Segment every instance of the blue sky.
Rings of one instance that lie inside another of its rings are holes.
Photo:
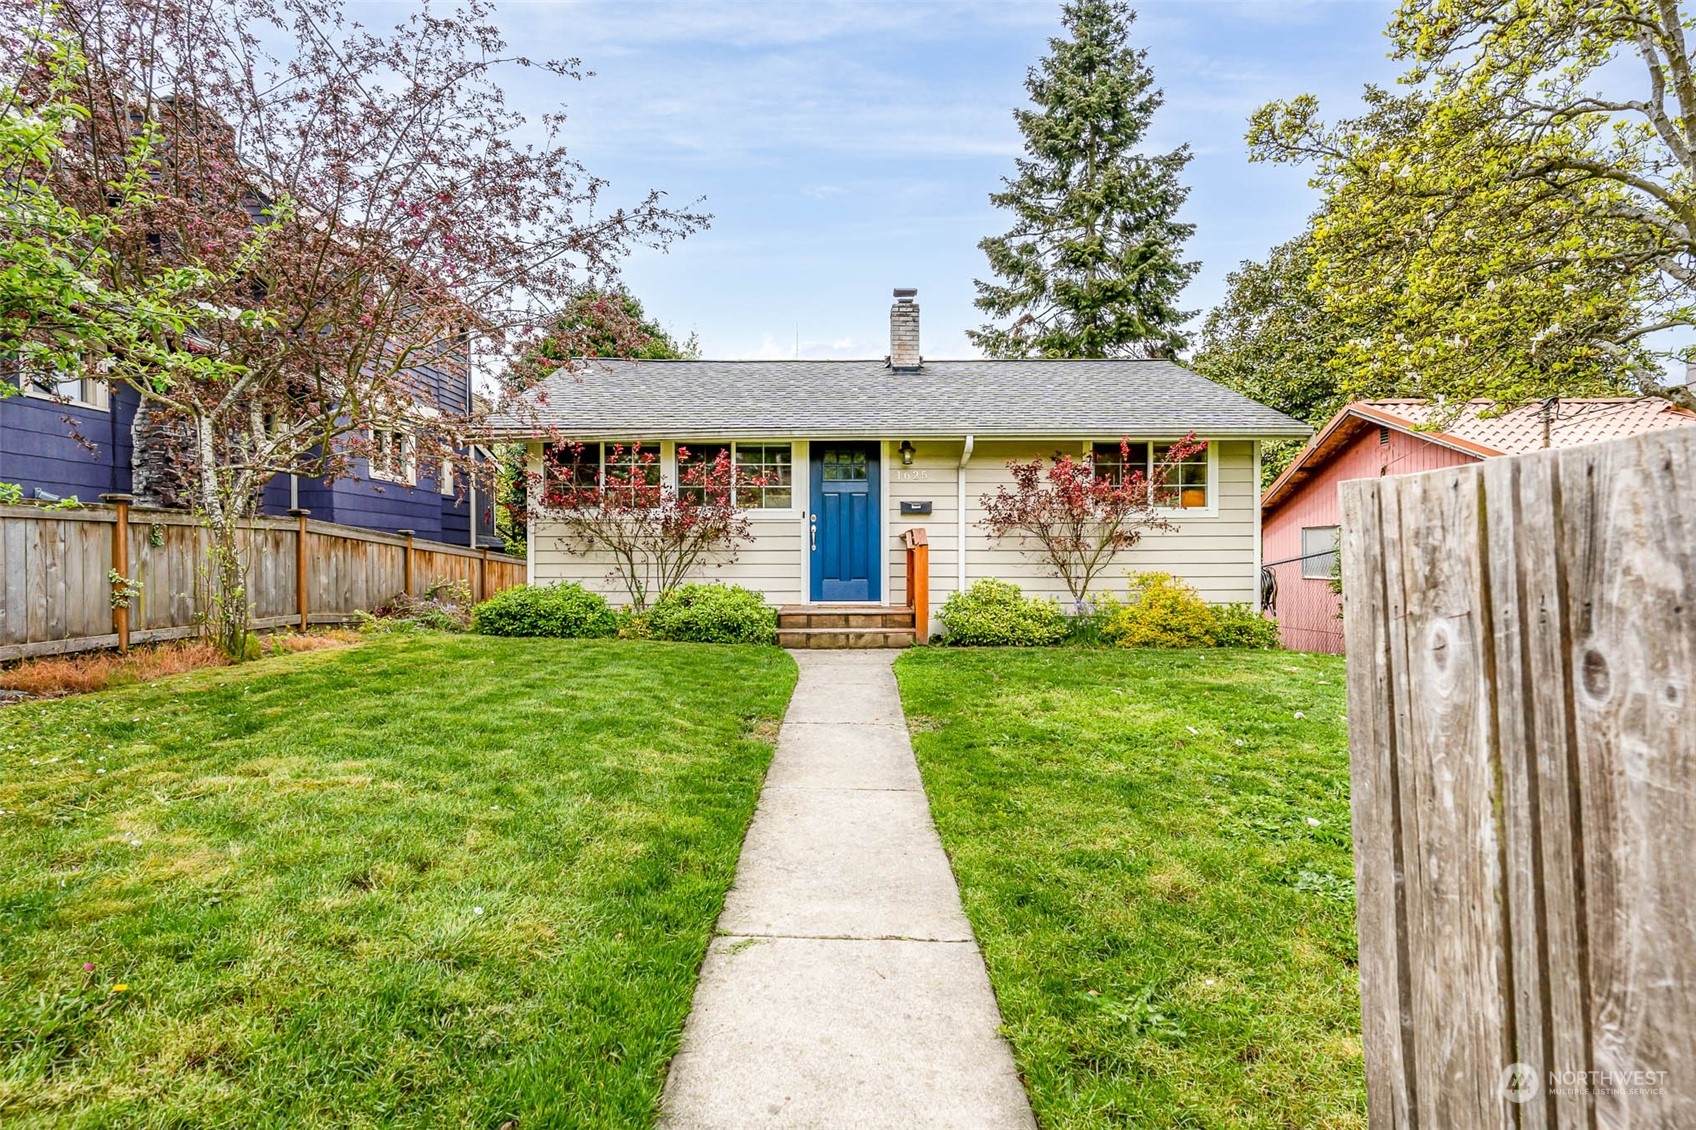
[[[512,99],[535,114],[564,102],[570,114],[566,140],[591,171],[612,181],[612,199],[633,199],[652,186],[681,203],[703,196],[713,225],[664,254],[641,252],[627,264],[626,281],[654,315],[680,333],[697,332],[708,357],[791,357],[834,357],[883,356],[891,287],[919,287],[926,356],[969,356],[964,330],[982,320],[972,306],[973,280],[986,270],[977,240],[1007,226],[987,199],[1020,149],[1010,110],[1024,103],[1023,77],[1058,30],[1059,3],[520,3],[503,0],[498,17],[515,47],[539,56],[576,56],[595,76],[578,83],[513,74]],[[1188,219],[1198,227],[1188,250],[1203,266],[1184,296],[1185,307],[1203,311],[1220,299],[1228,271],[1298,231],[1315,200],[1303,170],[1249,164],[1243,138],[1247,117],[1260,103],[1306,91],[1318,94],[1330,115],[1352,110],[1363,82],[1394,80],[1383,31],[1393,7],[1389,2],[1265,2],[1144,2],[1133,31],[1167,96],[1150,138],[1155,150],[1190,143]]]

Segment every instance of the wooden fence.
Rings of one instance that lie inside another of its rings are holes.
[[[178,512],[134,509],[121,504],[68,511],[0,505],[0,661],[196,635],[206,579],[208,532],[194,517]],[[505,555],[300,518],[258,518],[245,527],[250,567],[248,588],[257,628],[346,622],[403,592],[418,593],[437,581],[464,580],[477,599],[525,581],[525,562]],[[113,608],[112,571],[141,585],[128,607]]]
[[[1696,428],[1420,474],[1343,483],[1343,571],[1363,1024],[1371,1125],[1420,1128],[1696,1126],[1696,646]]]

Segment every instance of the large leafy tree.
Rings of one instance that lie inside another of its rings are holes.
[[[1313,250],[1309,232],[1274,247],[1264,262],[1246,261],[1227,276],[1226,296],[1204,319],[1199,348],[1191,362],[1197,371],[1252,398],[1304,421],[1323,418],[1340,407],[1339,379],[1334,363],[1349,335],[1349,329],[1327,313],[1322,296],[1313,286]]]
[[[67,162],[66,137],[75,137],[89,114],[73,99],[86,63],[72,44],[59,37],[43,35],[30,38],[0,96],[0,354],[16,362],[15,380],[0,380],[0,397],[16,393],[24,380],[53,391],[60,376],[79,375],[88,366],[111,378],[142,375],[164,379],[212,379],[224,373],[220,360],[177,347],[193,326],[208,319],[208,312],[196,305],[198,295],[215,280],[194,262],[137,276],[125,276],[112,270],[126,225],[156,204],[149,177],[158,147],[158,132],[144,123],[132,139],[119,175],[108,184],[108,208],[87,216],[60,200],[54,188],[58,170]],[[257,231],[246,249],[251,259],[264,235]]]
[[[1521,150],[1521,160],[1500,172],[1544,195],[1588,207],[1614,227],[1627,265],[1653,268],[1632,332],[1639,336],[1661,329],[1696,325],[1696,65],[1687,36],[1694,16],[1680,0],[1404,0],[1389,30],[1400,56],[1414,64],[1408,79],[1429,84],[1437,106],[1482,107],[1490,127]]]
[[[576,293],[550,324],[547,334],[517,363],[535,374],[551,372],[576,359],[596,357],[634,358],[644,360],[689,360],[699,358],[698,338],[693,334],[681,341],[656,319],[648,316],[640,300],[626,290],[583,287]],[[511,553],[527,553],[525,517],[529,493],[525,444],[517,443],[498,447],[499,465],[494,489],[497,506],[497,528]]]
[[[567,153],[557,113],[533,123],[506,102],[501,79],[514,68],[536,66],[564,80],[578,75],[572,61],[534,62],[507,49],[483,0],[452,9],[422,4],[384,28],[355,21],[342,0],[70,0],[39,10],[35,0],[0,0],[0,18],[23,32],[0,41],[8,73],[30,74],[20,59],[41,36],[65,38],[85,61],[74,95],[87,114],[54,170],[54,196],[85,218],[110,214],[111,185],[129,174],[138,122],[157,133],[158,153],[147,169],[152,206],[117,225],[103,269],[108,285],[191,266],[204,273],[189,349],[220,363],[215,370],[176,372],[154,368],[114,372],[143,399],[136,432],[138,493],[173,494],[205,515],[214,535],[213,601],[220,635],[233,651],[245,642],[246,602],[237,533],[265,483],[279,472],[332,477],[365,473],[366,466],[427,473],[461,446],[478,406],[437,400],[449,386],[464,390],[474,340],[487,360],[523,355],[586,280],[607,287],[632,246],[662,244],[701,225],[706,217],[668,207],[657,192],[620,208],[604,204],[606,186]],[[493,363],[484,371],[522,382],[527,370]],[[249,254],[256,224],[268,228],[260,255]],[[25,87],[23,101],[47,97]]]
[[[1484,396],[1503,401],[1657,388],[1661,373],[1649,341],[1659,330],[1692,325],[1689,218],[1696,215],[1685,107],[1696,110],[1696,93],[1677,4],[1623,0],[1592,3],[1457,3],[1409,0],[1390,28],[1398,55],[1411,64],[1400,93],[1367,87],[1363,115],[1327,125],[1310,95],[1262,108],[1251,123],[1250,142],[1258,158],[1310,163],[1326,200],[1312,232],[1313,280],[1328,313],[1357,328],[1338,352],[1342,391],[1352,396],[1387,387],[1412,395]],[[1608,92],[1629,80],[1630,66],[1640,67],[1647,98]]]
[[[1143,52],[1128,43],[1134,12],[1115,0],[1070,0],[1062,11],[1066,35],[1049,40],[1050,53],[1029,71],[1026,83],[1034,108],[1015,110],[1026,154],[1016,161],[1017,172],[990,200],[1014,215],[1011,230],[980,242],[996,281],[977,281],[977,307],[1003,324],[985,324],[967,337],[991,357],[1113,357],[1170,355],[1185,344],[1180,328],[1190,315],[1175,304],[1199,264],[1183,260],[1183,248],[1194,227],[1176,219],[1188,192],[1178,178],[1190,157],[1188,146],[1154,156],[1142,152],[1152,117],[1164,100]]]
[[[611,357],[656,360],[696,359],[700,353],[696,336],[680,340],[655,319],[648,316],[640,300],[626,290],[586,287],[576,293],[551,323],[547,335],[534,352],[543,364],[555,364],[583,357]]]
[[[1199,346],[1190,363],[1202,375],[1305,422],[1318,425],[1347,401],[1342,391],[1342,351],[1352,335],[1349,327],[1327,309],[1323,296],[1314,286],[1314,256],[1311,233],[1306,232],[1272,249],[1264,262],[1246,261],[1227,277],[1227,295],[1204,319]],[[1268,444],[1263,451],[1263,475],[1268,483],[1300,451],[1300,440]]]

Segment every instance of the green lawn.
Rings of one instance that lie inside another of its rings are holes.
[[[349,650],[298,655],[111,692],[0,709],[0,1124],[13,1125],[255,1127],[426,1125],[538,1128],[649,1125],[792,683],[795,664],[778,649],[425,636],[388,636]]]
[[[1244,651],[955,650],[927,648],[906,653],[896,666],[924,780],[1039,1120],[1044,1127],[1365,1127],[1354,934],[1342,662],[1332,657]]]

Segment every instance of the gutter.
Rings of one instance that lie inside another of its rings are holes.
[[[964,438],[964,445],[957,469],[957,538],[956,547],[957,569],[957,591],[964,592],[967,586],[967,530],[966,511],[967,503],[966,468],[975,446],[975,435],[967,434]]]

